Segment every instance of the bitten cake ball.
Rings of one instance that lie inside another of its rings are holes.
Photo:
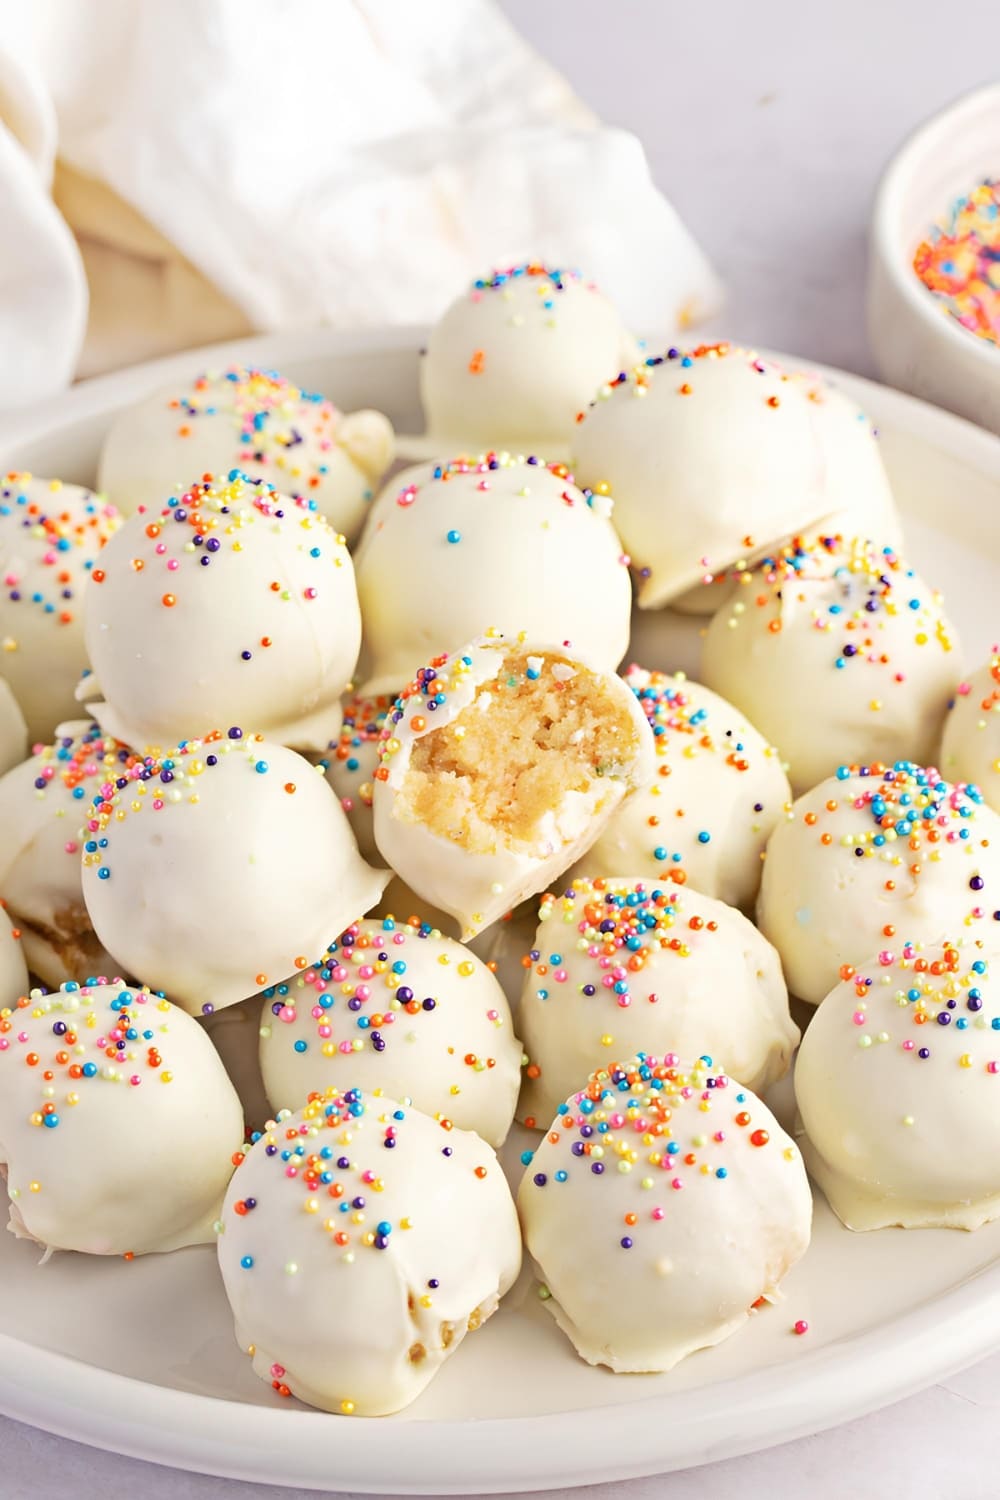
[[[28,752],[28,742],[27,729],[22,711],[5,679],[0,678],[0,775],[24,760]]]
[[[516,1279],[522,1248],[513,1201],[494,1152],[474,1133],[448,1128],[411,1107],[356,1089],[338,1093],[331,1089],[314,1096],[296,1115],[283,1111],[256,1141],[232,1180],[223,1213],[218,1257],[240,1345],[252,1355],[254,1371],[280,1392],[330,1412],[375,1416],[397,1411],[415,1399],[466,1337],[481,1326]]]
[[[105,783],[112,782],[137,762],[131,751],[89,723],[66,724],[54,744],[36,747],[35,754],[0,779],[0,895],[21,931],[25,954],[31,969],[47,986],[55,988],[66,981],[118,973],[121,967],[96,938],[83,896],[81,867],[82,829],[94,797]]]
[[[947,783],[936,770],[900,761],[893,766],[845,767],[796,801],[787,819],[778,824],[768,844],[757,911],[758,926],[780,955],[790,993],[816,1006],[838,982],[874,953],[893,954],[901,944],[936,940],[944,932],[960,932],[986,919],[992,929],[1000,894],[1000,817],[984,804],[978,787]]]
[[[481,638],[454,655],[436,657],[403,692],[387,721],[374,791],[375,839],[385,860],[417,894],[455,918],[467,939],[555,879],[590,845],[626,796],[652,775],[654,751],[650,728],[635,698],[618,676],[592,669],[573,654],[496,635]]]
[[[276,742],[322,751],[341,726],[340,697],[358,661],[361,625],[352,563],[342,537],[334,533],[309,500],[288,497],[232,471],[226,480],[207,479],[172,497],[162,508],[129,518],[105,552],[86,599],[86,638],[95,676],[81,685],[81,696],[107,733],[139,748],[166,748],[229,721],[250,724]]]
[[[395,701],[394,695],[371,695],[355,694],[343,699],[343,720],[339,735],[316,760],[339,799],[353,831],[360,851],[366,859],[377,859],[372,812],[374,776],[378,763],[380,738],[389,712]]]
[[[562,896],[543,895],[534,943],[527,956],[518,1017],[528,1059],[527,1079],[518,1116],[530,1127],[546,1128],[562,1101],[610,1056],[626,1056],[640,1047],[695,1056],[697,1045],[709,1048],[721,1068],[758,1092],[786,1073],[799,1033],[789,1015],[787,994],[777,954],[744,915],[707,896],[634,880],[575,881]]]
[[[701,669],[707,683],[742,708],[775,745],[786,762],[794,791],[804,791],[831,773],[838,765],[909,758],[925,764],[937,751],[942,721],[961,665],[956,635],[943,610],[941,599],[889,548],[867,541],[831,536],[807,548],[793,542],[745,576],[733,597],[712,620],[705,639]]]
[[[631,665],[623,676],[645,713],[654,735],[657,762],[650,780],[622,805],[580,863],[581,876],[642,876],[666,881],[679,871],[694,888],[737,907],[753,904],[760,882],[762,853],[769,835],[793,798],[779,755],[735,707],[697,682]]]
[[[83,593],[106,543],[121,524],[117,510],[85,489],[23,473],[10,473],[0,479],[0,648],[0,667],[23,712],[31,742],[49,740],[58,722],[78,713],[73,693],[88,661],[84,637]]]
[[[198,1024],[156,993],[100,979],[84,987],[70,983],[51,995],[37,989],[0,1014],[0,1160],[5,1164],[12,1232],[48,1247],[104,1255],[129,1255],[168,1250],[212,1241],[223,1195],[243,1143],[243,1119],[239,1101],[209,1040]]]
[[[999,957],[989,957],[979,942],[969,939],[903,947],[862,965],[824,999],[806,1033],[796,1066],[795,1091],[804,1134],[801,1143],[807,1167],[843,1223],[857,1231],[891,1226],[975,1229],[1000,1215],[1000,1028]]]
[[[1000,812],[1000,648],[994,647],[990,660],[954,688],[944,724],[941,748],[942,773],[952,779],[973,783],[979,787],[987,805]]]
[[[517,1200],[526,1243],[544,1283],[547,1307],[584,1360],[622,1372],[665,1371],[696,1350],[719,1343],[746,1322],[754,1306],[776,1295],[781,1279],[806,1250],[810,1239],[812,1200],[800,1153],[762,1102],[703,1057],[688,1067],[675,1054],[660,1058],[641,1053],[630,1062],[610,1063],[564,1103],[523,1176]]]
[[[261,1029],[261,1068],[268,1097],[274,1108],[292,1108],[314,1092],[351,1087],[383,1090],[392,1097],[409,1099],[422,1112],[476,1133],[496,1148],[509,1133],[520,1086],[522,1052],[502,989],[487,967],[466,948],[429,927],[386,918],[355,923],[332,944],[323,959],[296,978],[267,990]]]
[[[19,998],[27,992],[29,984],[28,972],[21,940],[20,929],[14,927],[4,907],[0,904],[0,1007],[14,1006]]]
[[[539,451],[563,457],[577,417],[601,385],[638,358],[638,344],[625,330],[614,306],[577,272],[526,263],[478,279],[451,306],[431,331],[419,373],[427,436],[420,447],[438,452],[503,447],[522,452]]]
[[[407,484],[390,504],[380,502],[357,556],[357,578],[367,644],[373,660],[366,693],[398,689],[432,656],[491,627],[565,645],[599,666],[614,670],[628,647],[631,593],[627,559],[611,521],[612,501],[580,491],[564,467],[492,452],[478,459],[460,459],[434,468],[423,482]]]
[[[283,494],[310,498],[336,531],[352,537],[358,532],[377,484],[393,459],[394,439],[391,423],[378,411],[364,410],[346,416],[323,396],[305,392],[273,371],[235,365],[219,373],[203,374],[187,385],[172,384],[122,412],[108,432],[101,458],[99,486],[126,515],[140,507],[157,508],[176,487],[203,473],[221,474],[235,468],[252,478],[267,481]]]
[[[166,993],[186,1010],[199,1015],[245,999],[277,978],[307,967],[310,955],[325,951],[331,936],[376,904],[388,872],[372,869],[360,857],[344,815],[320,771],[294,752],[234,727],[201,740],[190,740],[164,757],[137,759],[101,784],[83,822],[83,894],[95,933],[130,974]]]

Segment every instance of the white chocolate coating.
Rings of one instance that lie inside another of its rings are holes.
[[[0,1008],[14,1006],[19,997],[27,993],[29,985],[29,977],[21,939],[16,935],[19,930],[14,927],[5,909],[0,905]]]
[[[603,391],[575,430],[571,448],[577,480],[597,492],[615,495],[615,524],[637,571],[640,608],[655,608],[666,604],[708,576],[723,571],[740,557],[800,531],[831,509],[825,485],[824,455],[808,390],[801,381],[746,350],[723,344],[648,361]]]
[[[386,725],[387,742],[374,789],[375,839],[384,859],[416,893],[457,919],[464,942],[553,880],[587,849],[627,795],[651,776],[653,765],[652,735],[640,706],[621,680],[608,673],[604,679],[637,731],[637,748],[626,763],[611,768],[582,792],[568,788],[560,805],[552,807],[538,839],[531,847],[517,845],[500,834],[491,853],[474,852],[403,815],[397,804],[416,741],[453,720],[473,703],[483,685],[495,681],[515,643],[497,634],[478,640],[450,656],[439,658],[404,691]],[[537,651],[543,669],[550,648],[531,644],[517,649]],[[437,703],[434,714],[416,712],[433,699]],[[488,713],[489,694],[480,699]],[[561,659],[566,655],[557,648],[554,654]]]
[[[755,1303],[775,1296],[783,1276],[808,1248],[813,1200],[799,1152],[762,1101],[715,1069],[706,1057],[687,1067],[674,1054],[662,1059],[641,1055],[624,1063],[610,1063],[564,1104],[525,1172],[517,1197],[525,1241],[550,1295],[545,1304],[584,1360],[622,1372],[667,1370],[698,1349],[718,1344],[746,1322]]]
[[[344,542],[306,500],[296,500],[239,477],[198,483],[160,509],[129,518],[107,549],[86,600],[86,635],[95,677],[81,684],[79,695],[106,732],[136,747],[166,748],[225,724],[247,724],[275,741],[321,751],[340,730],[340,697],[354,670],[360,646],[361,624],[352,564]]]
[[[121,773],[127,784],[95,799],[84,828],[83,895],[97,936],[128,970],[196,1015],[236,1003],[283,975],[307,966],[309,955],[324,951],[332,936],[376,903],[388,873],[370,868],[360,857],[344,815],[321,773],[296,753],[235,729],[205,741],[192,740],[164,759],[140,761]]]
[[[959,643],[938,596],[893,551],[878,544],[832,536],[808,548],[793,543],[743,577],[740,586],[709,624],[700,665],[706,683],[741,707],[782,755],[795,792],[807,790],[843,764],[891,763],[904,757],[926,765],[936,753],[942,721],[960,666]]]
[[[310,757],[321,767],[329,784],[339,798],[363,857],[370,860],[379,858],[374,836],[373,794],[375,773],[379,757],[379,741],[389,711],[395,701],[394,695],[386,694],[373,697],[363,694],[345,695],[342,704],[342,722],[339,735],[320,756]]]
[[[83,602],[84,590],[104,545],[121,523],[117,509],[79,486],[12,472],[0,478],[0,668],[22,711],[31,743],[49,741],[57,724],[77,712],[73,693],[87,665]]]
[[[9,685],[4,678],[0,678],[0,776],[24,760],[28,753],[28,742],[27,729],[22,711]]]
[[[450,1120],[462,1130],[473,1130],[495,1148],[501,1145],[509,1132],[520,1087],[522,1054],[504,993],[489,969],[465,947],[431,929],[386,919],[354,923],[306,973],[265,991],[260,1033],[261,1071],[272,1108],[297,1108],[312,1092],[357,1087],[408,1100],[425,1114]]]
[[[990,659],[956,687],[944,721],[940,758],[942,773],[950,779],[973,783],[979,787],[987,804],[996,811],[1000,811],[1000,653],[994,650]]]
[[[635,339],[626,332],[612,303],[577,273],[534,265],[513,267],[479,279],[451,305],[431,331],[419,374],[427,434],[423,442],[409,444],[411,451],[453,452],[502,448],[564,457],[576,419],[601,385],[637,360],[639,352]]]
[[[183,388],[174,382],[121,413],[108,431],[101,457],[99,487],[127,516],[141,506],[156,511],[178,487],[205,473],[225,474],[234,468],[269,483],[282,493],[311,498],[335,530],[353,538],[359,531],[377,484],[393,459],[393,427],[380,412],[367,410],[345,415],[324,397],[303,391],[274,372],[236,365],[222,371],[199,375]]]
[[[544,896],[517,1012],[529,1064],[518,1114],[527,1126],[545,1129],[560,1104],[610,1057],[628,1056],[639,1049],[697,1057],[700,1046],[734,1079],[761,1093],[786,1072],[800,1035],[789,1014],[788,998],[777,953],[742,913],[699,893],[631,879],[573,883],[562,896]]]
[[[947,932],[979,934],[990,940],[1000,896],[1000,817],[982,802],[979,790],[945,782],[936,770],[900,762],[896,767],[844,768],[797,800],[787,819],[778,824],[768,843],[757,911],[758,927],[779,952],[790,994],[817,1006],[842,977],[842,967],[866,962],[874,952],[896,953],[904,943],[933,942]]]
[[[219,1055],[227,1074],[240,1100],[248,1130],[261,1130],[273,1114],[265,1093],[259,1062],[260,1042],[260,1020],[264,999],[259,995],[239,1003],[197,1018]]]
[[[578,874],[589,877],[638,875],[664,881],[680,866],[689,885],[732,906],[751,907],[760,885],[762,855],[767,839],[793,797],[779,755],[739,710],[700,683],[631,665],[623,676],[643,708],[654,734],[656,767],[648,782],[624,803],[580,862]]]
[[[512,636],[523,630],[529,638],[562,643],[596,665],[613,671],[628,647],[632,587],[622,546],[611,520],[612,500],[585,495],[574,483],[563,465],[490,453],[435,466],[400,486],[391,500],[380,496],[356,558],[358,589],[371,665],[364,691],[369,694],[398,689],[431,657],[494,627]]]
[[[466,1336],[490,1316],[518,1274],[522,1252],[516,1212],[504,1175],[492,1149],[471,1132],[448,1130],[411,1107],[355,1090],[342,1097],[330,1090],[293,1115],[283,1114],[254,1144],[231,1182],[223,1213],[218,1259],[242,1349],[253,1349],[253,1369],[262,1379],[314,1406],[344,1414],[379,1415],[397,1411],[415,1399]]]
[[[209,1040],[196,1022],[158,995],[103,979],[88,987],[69,986],[48,995],[35,990],[16,1010],[0,1012],[0,1161],[6,1164],[12,1231],[49,1247],[102,1255],[142,1254],[211,1241],[222,1198],[244,1137],[240,1103]]]
[[[36,753],[0,778],[0,824],[4,834],[0,849],[0,896],[22,932],[23,949],[31,970],[51,989],[71,980],[81,982],[95,976],[117,974],[121,967],[96,939],[83,897],[81,872],[82,828],[95,794],[104,782],[117,776],[133,756],[127,747],[103,736],[95,724],[83,722],[63,724],[54,744],[36,748]]]
[[[887,1226],[977,1228],[1000,1214],[1000,1000],[996,959],[972,938],[905,949],[891,962],[869,961],[825,998],[806,1032],[796,1065],[795,1092],[804,1134],[800,1141],[808,1170],[847,1227],[863,1231]]]

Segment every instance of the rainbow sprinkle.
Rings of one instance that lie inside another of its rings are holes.
[[[988,343],[1000,343],[1000,180],[986,177],[968,193],[955,198],[947,215],[934,225],[914,253],[913,268],[920,281],[939,301],[943,311],[963,327]]]

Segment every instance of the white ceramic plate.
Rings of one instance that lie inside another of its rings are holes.
[[[254,1376],[235,1344],[212,1248],[122,1262],[63,1254],[41,1267],[33,1247],[0,1233],[0,1409],[14,1417],[85,1442],[169,1464],[246,1479],[326,1489],[423,1493],[514,1491],[628,1478],[734,1455],[824,1428],[904,1396],[1000,1346],[1000,1222],[972,1235],[938,1230],[849,1234],[818,1200],[813,1246],[787,1279],[785,1303],[756,1314],[744,1332],[662,1376],[615,1376],[580,1363],[534,1295],[527,1275],[480,1334],[468,1340],[421,1399],[400,1417],[378,1421],[322,1415],[281,1399]],[[994,602],[1000,572],[1000,441],[944,413],[864,380],[837,376],[878,422],[890,471],[905,511],[912,559],[947,592],[972,664],[985,655],[1000,629]],[[146,366],[86,385],[0,433],[0,464],[91,483],[101,435],[119,408],[163,383],[240,357],[271,365],[346,406],[383,405],[402,431],[417,430],[416,335],[395,332],[338,338],[326,333],[260,339]],[[697,624],[647,615],[637,622],[632,652],[648,666],[696,666]],[[797,1318],[811,1325],[804,1338],[790,1332]]]

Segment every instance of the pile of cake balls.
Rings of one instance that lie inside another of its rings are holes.
[[[618,1371],[662,1371],[761,1316],[810,1242],[813,1179],[849,1230],[936,1225],[976,1229],[1000,1207],[1000,657],[968,676],[940,595],[914,571],[871,423],[828,382],[727,343],[650,354],[629,335],[612,304],[579,274],[530,263],[484,275],[441,317],[420,360],[426,433],[406,440],[376,410],[349,413],[273,372],[240,366],[202,374],[120,412],[106,437],[96,488],[13,472],[0,484],[0,899],[0,1148],[13,1233],[46,1249],[127,1258],[214,1242],[239,1344],[274,1391],[347,1416],[392,1413],[413,1400],[518,1280],[525,1245],[538,1294],[582,1359]],[[667,659],[630,661],[632,607],[704,617],[699,681]],[[797,1120],[788,1134],[761,1096],[789,1071],[796,1053]]]

